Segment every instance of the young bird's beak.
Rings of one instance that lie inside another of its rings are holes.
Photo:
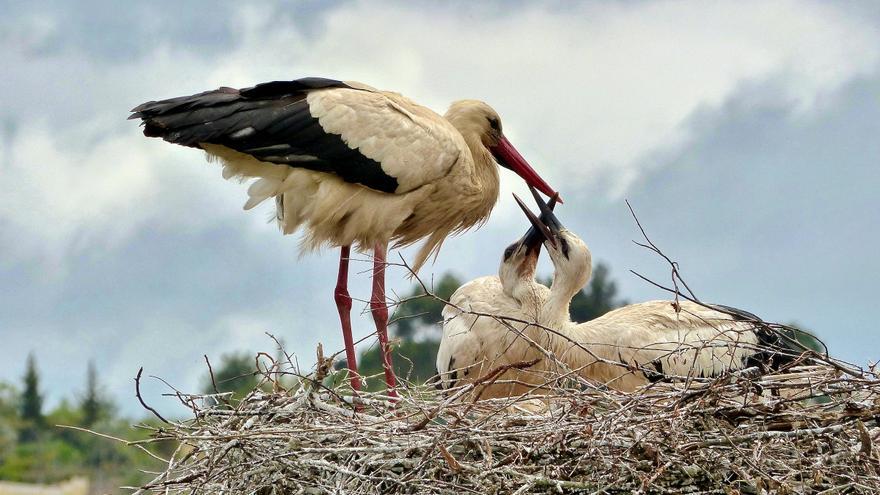
[[[556,237],[543,220],[546,215],[542,210],[541,219],[535,216],[518,196],[514,194],[514,198],[529,220],[532,226],[519,242],[530,250],[536,248],[540,251],[540,245],[545,241],[549,242],[552,247],[557,248]],[[550,200],[551,206],[542,202],[539,204],[552,216],[552,208],[555,207],[556,200],[555,196]]]
[[[530,190],[541,212],[540,220],[553,235],[555,248],[555,238],[557,234],[564,229],[564,227],[555,215],[553,211],[555,206],[558,193],[552,197],[549,203],[545,203],[538,193],[534,188],[530,187]],[[519,206],[523,207],[521,201]]]

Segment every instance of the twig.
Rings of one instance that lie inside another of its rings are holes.
[[[152,413],[160,420],[168,425],[173,424],[167,420],[153,408],[146,404],[141,395],[140,388],[140,379],[143,371],[143,367],[141,367],[138,372],[135,378],[136,397],[142,406],[143,407],[148,410]]]

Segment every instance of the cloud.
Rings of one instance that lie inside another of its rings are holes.
[[[598,180],[610,197],[619,196],[652,162],[645,158],[684,146],[694,135],[685,122],[695,111],[717,107],[746,85],[763,84],[761,98],[783,101],[795,112],[807,113],[846,81],[877,68],[880,35],[874,25],[825,4],[781,1],[728,4],[685,2],[587,3],[559,10],[530,4],[513,13],[405,4],[356,3],[324,12],[319,32],[309,33],[283,8],[244,3],[228,20],[228,52],[201,52],[173,37],[129,60],[90,58],[87,52],[57,50],[34,56],[32,52],[63,28],[57,16],[26,15],[28,41],[7,53],[5,65],[19,68],[5,84],[26,89],[26,99],[12,97],[21,91],[3,91],[7,111],[25,122],[12,143],[15,161],[3,171],[4,198],[0,204],[0,220],[23,236],[22,252],[49,254],[56,265],[70,249],[106,248],[124,241],[146,222],[176,218],[166,199],[191,196],[193,182],[177,179],[203,157],[191,150],[173,149],[137,136],[134,124],[122,121],[127,109],[137,102],[224,85],[241,86],[294,75],[319,74],[359,79],[380,87],[400,89],[442,111],[450,99],[480,96],[501,109],[510,135],[552,181],[585,186]],[[219,204],[232,205],[216,193],[232,191],[209,176],[203,186]],[[75,80],[44,77],[49,73],[76,74]],[[36,110],[22,102],[41,102]],[[519,184],[505,175],[505,185]],[[23,34],[6,37],[20,42]],[[217,220],[202,217],[203,225]]]
[[[744,85],[768,82],[764,97],[787,102],[795,112],[807,113],[844,82],[876,69],[880,46],[880,34],[874,24],[826,4],[807,2],[742,2],[735,4],[669,1],[661,2],[585,3],[561,10],[528,3],[515,12],[502,15],[477,8],[426,8],[422,5],[359,3],[327,13],[322,32],[308,41],[295,28],[278,29],[284,18],[271,11],[244,8],[238,46],[220,60],[214,72],[214,80],[245,84],[256,80],[288,77],[293,67],[300,73],[328,74],[365,81],[378,87],[401,90],[442,112],[450,100],[465,97],[483,98],[498,107],[516,141],[552,175],[589,181],[598,174],[612,175],[613,193],[620,194],[649,163],[642,159],[650,153],[683,145],[691,136],[685,123],[696,110],[721,105]]]
[[[79,149],[75,144],[57,139],[45,126],[21,128],[14,143],[12,161],[4,167],[0,184],[0,217],[3,221],[4,253],[8,262],[35,255],[56,264],[73,251],[111,248],[130,237],[130,229],[142,220],[145,210],[131,207],[131,199],[156,194],[158,183],[143,150],[144,145],[118,136],[102,139],[88,150]]]
[[[869,322],[874,303],[874,274],[880,271],[880,263],[872,253],[879,234],[869,226],[880,223],[880,207],[875,193],[880,176],[875,168],[880,145],[875,137],[880,131],[880,77],[855,79],[824,99],[823,110],[807,118],[792,120],[790,109],[782,101],[770,106],[753,104],[763,91],[759,87],[742,91],[719,108],[696,115],[688,122],[695,139],[674,153],[648,157],[658,164],[640,177],[626,193],[654,242],[680,264],[686,279],[702,300],[740,306],[771,321],[796,322],[820,334],[834,354],[859,363],[880,359],[877,351],[880,341]],[[569,201],[581,209],[562,218],[568,226],[586,238],[596,258],[610,261],[623,294],[637,301],[667,296],[622,270],[630,267],[661,283],[670,280],[666,263],[630,242],[641,237],[622,201],[596,199],[581,191]]]
[[[835,112],[854,81],[877,78],[880,37],[876,21],[861,8],[819,2],[759,1],[728,3],[685,1],[539,4],[386,2],[306,3],[192,2],[180,8],[144,3],[135,9],[89,1],[61,3],[53,9],[22,9],[0,21],[0,64],[16,68],[0,79],[0,121],[7,130],[0,147],[0,294],[10,306],[0,317],[0,326],[13,329],[2,379],[15,379],[22,350],[37,346],[52,359],[51,388],[58,395],[80,386],[60,364],[97,356],[120,396],[130,397],[130,379],[139,364],[183,387],[198,386],[204,352],[214,357],[238,347],[272,348],[263,331],[285,337],[291,349],[310,362],[317,340],[330,349],[342,347],[331,297],[335,255],[311,256],[297,264],[295,243],[265,221],[271,208],[242,213],[246,187],[221,180],[218,166],[205,163],[201,153],[143,137],[135,123],[125,121],[128,109],[143,101],[192,93],[221,85],[244,86],[267,80],[316,75],[351,79],[402,92],[442,113],[454,98],[483,98],[500,111],[509,137],[552,184],[565,184],[567,221],[588,239],[599,259],[612,259],[617,275],[638,262],[624,250],[634,232],[618,197],[625,193],[654,213],[649,220],[659,236],[676,235],[711,291],[738,299],[751,283],[732,284],[733,272],[749,270],[748,258],[800,253],[779,234],[776,245],[752,243],[763,233],[792,226],[764,216],[748,234],[701,218],[702,210],[747,224],[766,206],[775,215],[807,215],[815,205],[796,198],[787,207],[768,200],[749,210],[730,197],[721,205],[707,190],[722,195],[738,176],[737,161],[754,163],[741,172],[769,192],[787,181],[783,175],[758,173],[764,168],[800,172],[777,164],[792,157],[811,163],[811,183],[794,181],[803,196],[823,180],[819,160],[843,164],[853,154],[871,152],[862,142],[825,140],[833,129],[819,125]],[[447,242],[434,272],[451,269],[465,278],[495,272],[501,248],[526,229],[519,211],[504,199],[486,227]],[[767,294],[763,301],[786,314],[814,314],[784,294]],[[792,139],[818,143],[841,154],[771,146]],[[353,270],[352,294],[368,294],[368,281],[360,266]],[[831,263],[815,277],[832,278],[835,266],[853,280],[853,266]],[[504,194],[524,187],[512,174],[503,173]],[[354,330],[362,336],[372,327],[369,316],[358,315]],[[394,270],[388,286],[403,291],[410,285]],[[780,262],[782,276],[801,281],[790,265]],[[711,235],[723,240],[709,252],[699,253]],[[683,195],[692,201],[687,209],[671,208]],[[627,296],[648,294],[626,282]],[[664,223],[667,210],[687,221]],[[874,208],[860,188],[853,198]],[[792,237],[819,246],[823,239]],[[839,253],[867,254],[844,246]],[[816,125],[814,134],[793,132]],[[825,205],[841,198],[822,196]]]

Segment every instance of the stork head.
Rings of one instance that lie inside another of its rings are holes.
[[[574,292],[579,291],[587,282],[591,274],[591,254],[588,247],[580,237],[564,227],[555,215],[551,204],[545,203],[533,188],[530,188],[541,212],[540,217],[536,217],[520,199],[514,195],[516,200],[528,218],[534,230],[540,235],[555,268],[554,285],[561,283],[568,287]]]
[[[471,136],[478,138],[480,142],[490,153],[496,162],[500,165],[511,170],[520,176],[529,186],[537,189],[549,197],[557,194],[537,173],[511,144],[503,134],[501,121],[496,111],[484,102],[476,100],[460,100],[452,103],[445,116],[460,133],[467,138]],[[556,200],[561,203],[561,197]]]
[[[518,240],[507,247],[504,252],[499,270],[499,276],[504,292],[509,296],[517,298],[516,289],[521,286],[523,282],[529,282],[534,280],[537,261],[539,257],[541,246],[548,234],[543,233],[538,230],[544,225],[539,226],[533,226]],[[546,206],[551,212],[555,206],[557,196],[555,195]]]

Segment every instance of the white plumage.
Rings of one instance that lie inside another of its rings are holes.
[[[307,98],[311,115],[319,120],[321,126],[326,132],[339,134],[346,143],[367,157],[380,163],[384,171],[397,179],[399,185],[394,192],[398,194],[405,193],[435,181],[448,173],[467,147],[461,135],[446,119],[398,94],[348,89],[313,91]]]
[[[443,331],[436,362],[441,388],[448,388],[473,381],[502,366],[531,361],[542,356],[535,346],[546,346],[546,340],[536,331],[527,332],[529,322],[536,322],[540,316],[540,311],[550,293],[549,289],[535,281],[535,269],[543,238],[533,227],[519,240],[506,248],[497,275],[481,277],[464,284],[454,292],[442,313],[444,318]],[[526,393],[544,381],[543,369],[546,362],[539,362],[525,369],[507,369],[490,384],[482,386],[478,391],[481,397],[503,397]],[[540,337],[537,342],[532,339],[536,336]]]
[[[526,333],[527,322],[536,320],[535,306],[530,304],[522,305],[519,301],[504,293],[500,279],[496,275],[476,279],[460,287],[450,299],[450,304],[443,309],[444,327],[436,362],[441,387],[448,388],[475,380],[501,366],[530,361],[541,356],[536,350]],[[496,397],[511,396],[527,392],[543,380],[539,363],[525,370],[511,369],[504,372],[490,385],[481,388],[481,397]],[[536,299],[544,298],[550,290],[539,284],[534,284]],[[488,316],[478,316],[473,313],[498,316],[508,319],[503,322]]]
[[[563,336],[550,336],[551,348],[560,360],[573,369],[581,368],[580,375],[621,391],[631,391],[654,380],[663,379],[681,380],[686,378],[716,376],[728,370],[744,368],[748,358],[759,353],[759,341],[753,324],[735,320],[727,314],[686,301],[680,302],[681,310],[676,313],[673,301],[653,301],[625,306],[591,321],[578,324],[568,321],[557,328]]]
[[[380,165],[382,173],[396,180],[397,187],[391,192],[374,189],[357,182],[350,182],[336,174],[296,167],[308,165],[310,155],[285,156],[289,164],[273,164],[223,145],[205,143],[201,145],[210,155],[222,160],[224,178],[258,179],[249,187],[245,209],[249,209],[270,198],[278,198],[277,217],[282,231],[287,235],[305,227],[304,248],[314,249],[326,244],[341,246],[356,244],[363,249],[370,249],[377,243],[398,240],[403,244],[412,243],[435,231],[443,231],[442,238],[459,228],[466,228],[476,223],[471,217],[485,218],[497,200],[498,178],[491,153],[474,153],[468,146],[461,134],[447,119],[394,93],[335,88],[311,91],[305,98],[310,115],[315,118],[324,132],[340,136],[348,147]],[[418,254],[414,265],[417,270],[443,239],[431,239]],[[415,213],[419,217],[431,217],[434,221],[432,227],[419,227],[422,219],[414,218],[405,226],[405,221]],[[485,106],[466,118],[486,120],[485,112],[492,112]],[[442,216],[434,210],[442,209]]]
[[[681,301],[677,312],[674,301],[653,301],[625,306],[586,323],[572,323],[568,312],[571,299],[588,282],[591,272],[591,254],[585,243],[575,234],[563,228],[552,213],[544,209],[541,219],[549,228],[554,241],[544,243],[555,267],[552,288],[543,290],[533,279],[534,271],[519,279],[508,277],[485,277],[466,284],[454,295],[451,302],[463,309],[481,308],[475,311],[522,319],[538,324],[518,326],[515,331],[491,319],[464,314],[448,306],[443,315],[448,315],[438,357],[438,368],[443,386],[474,380],[481,375],[452,375],[451,371],[483,361],[492,361],[492,366],[539,358],[543,361],[529,372],[511,371],[506,377],[526,385],[488,390],[482,396],[505,396],[522,393],[541,384],[547,377],[533,372],[553,369],[553,360],[544,359],[544,351],[550,351],[567,369],[576,371],[583,377],[619,390],[628,392],[656,380],[686,380],[690,378],[716,376],[726,371],[756,364],[775,367],[791,358],[773,347],[782,344],[770,329],[738,316],[747,314],[737,310],[726,312],[688,301]],[[533,298],[516,299],[506,296],[512,289],[540,295]],[[501,273],[510,272],[518,259],[511,257],[502,262]],[[527,345],[529,341],[539,344],[542,349]],[[516,349],[512,355],[505,355],[507,348]]]
[[[548,195],[555,194],[504,137],[497,113],[485,103],[473,100],[454,101],[444,117],[396,93],[377,90],[364,84],[317,78],[308,78],[291,81],[275,81],[240,90],[225,88],[173,99],[147,102],[135,108],[131,117],[143,120],[145,135],[200,149],[223,164],[223,178],[257,179],[250,185],[245,210],[275,197],[277,222],[286,235],[304,229],[304,248],[311,249],[330,244],[341,248],[339,276],[335,294],[345,338],[348,367],[356,371],[354,348],[349,319],[351,300],[347,290],[348,259],[351,245],[374,251],[372,310],[383,353],[387,384],[392,388],[394,382],[386,336],[387,312],[383,283],[387,244],[406,245],[425,240],[412,265],[417,271],[447,236],[484,223],[498,198],[499,182],[497,164],[505,166]],[[352,387],[359,387],[358,378],[353,378]]]

